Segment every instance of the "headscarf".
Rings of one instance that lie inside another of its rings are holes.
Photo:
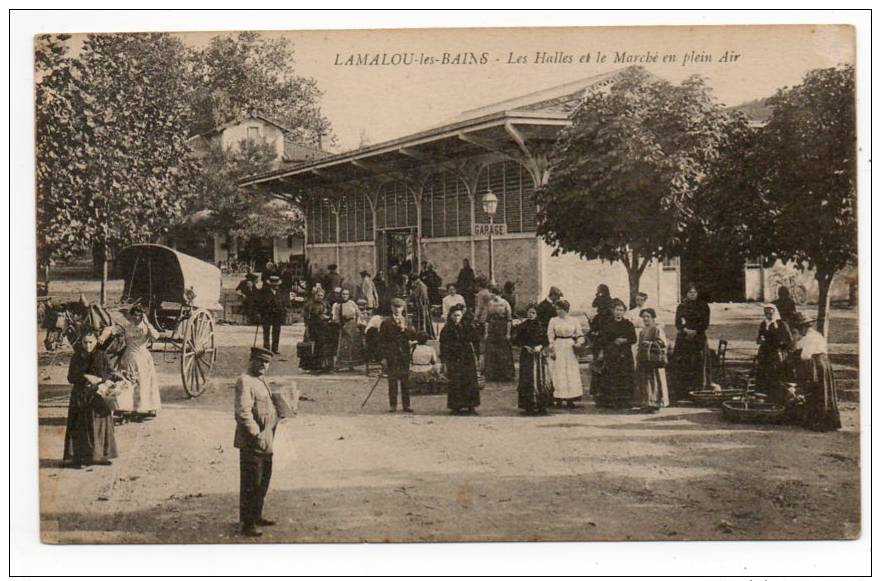
[[[770,325],[778,325],[781,319],[777,306],[772,303],[767,303],[763,305],[763,313],[765,309],[772,309],[773,313],[771,318]],[[763,321],[767,321],[767,319],[763,319]]]

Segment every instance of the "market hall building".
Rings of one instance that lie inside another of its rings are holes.
[[[551,285],[560,287],[576,309],[589,309],[597,283],[608,283],[614,296],[628,296],[627,274],[622,265],[583,260],[574,255],[551,256],[554,249],[537,236],[535,190],[548,182],[548,154],[560,130],[569,125],[569,114],[587,91],[600,90],[613,82],[616,71],[467,111],[450,123],[407,136],[246,179],[241,186],[296,203],[305,213],[304,253],[315,271],[337,263],[341,275],[354,282],[362,270],[388,272],[391,266],[409,261],[417,268],[430,261],[445,283],[455,282],[464,257],[469,259],[476,272],[489,274],[489,243],[486,231],[490,220],[481,204],[488,190],[497,198],[493,244],[494,277],[497,283],[514,282],[519,306],[544,295]],[[679,301],[679,273],[675,262],[649,265],[640,284],[656,303],[674,305]]]
[[[621,71],[614,71],[467,111],[446,125],[245,179],[240,186],[287,200],[301,207],[305,215],[304,253],[315,271],[336,263],[346,280],[356,282],[362,269],[374,274],[409,261],[416,270],[428,260],[446,283],[455,282],[464,257],[478,273],[489,274],[488,217],[481,202],[490,190],[496,198],[493,276],[498,285],[515,282],[517,305],[544,297],[551,285],[561,288],[576,310],[589,311],[597,284],[606,283],[615,297],[628,298],[628,278],[622,264],[583,259],[573,254],[552,255],[554,249],[537,236],[535,190],[548,182],[548,155],[559,132],[570,124],[569,115],[586,93],[607,88]],[[765,284],[768,274],[763,267],[736,259],[721,260],[705,256],[701,264],[676,257],[651,263],[642,276],[640,289],[649,294],[649,304],[672,308],[680,301],[683,285],[692,280],[728,285],[707,297],[711,300],[761,300],[771,294]]]

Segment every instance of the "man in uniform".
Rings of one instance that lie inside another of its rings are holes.
[[[240,488],[239,511],[242,534],[249,537],[258,537],[263,534],[255,527],[275,525],[274,521],[263,519],[263,507],[272,472],[273,442],[278,418],[265,375],[272,358],[272,353],[267,349],[251,348],[250,362],[247,371],[238,377],[235,388],[235,413],[236,425],[234,445],[240,452]]]
[[[279,354],[279,347],[281,327],[286,319],[287,306],[289,302],[289,297],[280,291],[281,280],[279,276],[271,275],[261,289],[258,302],[259,306],[259,312],[263,329],[263,347],[275,354]]]
[[[411,351],[410,341],[416,336],[414,330],[408,326],[404,311],[405,303],[403,299],[395,298],[391,301],[392,315],[383,321],[380,326],[379,335],[380,349],[386,362],[386,372],[388,376],[389,400],[389,412],[394,413],[397,408],[397,396],[400,385],[402,408],[404,412],[411,412],[409,390],[409,371]]]

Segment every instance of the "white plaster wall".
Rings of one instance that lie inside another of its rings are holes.
[[[762,268],[745,268],[745,300],[750,301],[764,301],[764,281],[763,283],[764,274]]]
[[[259,127],[261,132],[261,139],[275,148],[277,159],[281,159],[284,153],[284,137],[281,131],[276,127],[266,123],[258,119],[249,119],[239,124],[228,128],[224,130],[221,138],[222,147],[225,149],[230,146],[237,147],[242,140],[248,138],[248,127]]]
[[[291,246],[288,243],[288,237],[278,237],[273,239],[273,260],[276,262],[287,262],[290,258],[291,255],[299,256],[303,254],[303,239],[301,238],[293,237]]]
[[[629,283],[625,267],[619,263],[610,263],[597,260],[585,260],[573,254],[562,254],[558,256],[552,256],[553,248],[541,242],[542,297],[546,296],[550,286],[556,286],[561,289],[574,310],[589,311],[598,285],[603,283],[609,286],[612,297],[616,297],[628,304],[629,298]],[[649,294],[649,305],[665,307],[675,307],[679,300],[678,287],[679,283],[678,268],[665,269],[657,262],[652,262],[647,267],[640,281],[640,290]]]

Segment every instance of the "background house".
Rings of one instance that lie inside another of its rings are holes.
[[[168,240],[169,244],[179,250],[221,266],[235,267],[247,264],[259,271],[269,261],[278,262],[302,259],[304,247],[302,238],[293,236],[252,238],[247,240],[236,237],[229,231],[219,231],[207,234],[200,228],[183,228],[176,232],[174,237]],[[190,139],[196,155],[205,155],[210,148],[219,146],[223,150],[239,147],[243,140],[268,144],[275,154],[274,169],[294,167],[329,155],[319,148],[293,141],[289,136],[292,131],[262,114],[252,113],[214,128]],[[265,210],[272,213],[290,211],[289,205],[278,200],[268,199]],[[187,223],[196,226],[210,218],[210,211],[201,210],[188,217]]]

